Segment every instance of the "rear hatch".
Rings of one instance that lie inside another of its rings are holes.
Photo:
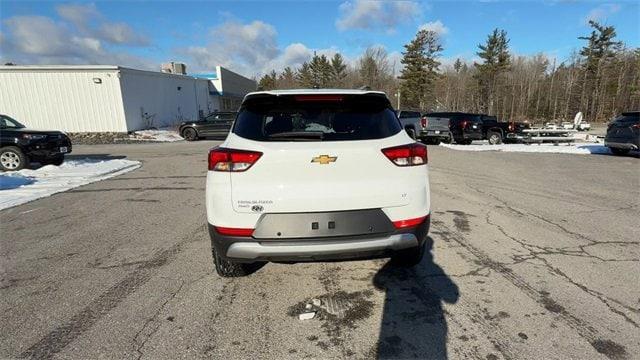
[[[640,134],[640,117],[636,114],[624,114],[617,118],[609,124],[607,132],[607,138],[610,139],[629,140],[633,140],[637,139]]]
[[[323,96],[317,95],[297,96],[270,95],[246,100],[225,146],[263,152],[262,156],[248,171],[229,174],[231,178],[233,209],[238,212],[264,211],[265,213],[316,212],[380,208],[408,205],[407,187],[412,186],[411,167],[403,168],[396,166],[382,153],[381,149],[413,142],[402,129],[385,96],[374,92],[373,95]]]
[[[437,133],[444,132],[448,132],[449,128],[449,118],[441,117],[431,117],[427,116],[426,119],[426,130],[430,133],[432,132]]]

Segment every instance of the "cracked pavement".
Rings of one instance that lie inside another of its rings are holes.
[[[204,213],[204,178],[206,171],[206,152],[216,141],[190,143],[76,146],[73,156],[121,156],[142,161],[143,167],[130,173],[0,212],[0,358],[120,358],[125,359],[226,358],[368,358],[583,359],[633,359],[640,355],[640,228],[640,161],[636,158],[626,157],[480,152],[461,152],[430,146],[432,206],[431,248],[420,265],[412,269],[396,268],[385,259],[328,263],[268,264],[247,278],[223,279],[214,275]],[[330,300],[340,308],[339,316],[319,308],[315,319],[300,321],[296,315],[313,299]]]

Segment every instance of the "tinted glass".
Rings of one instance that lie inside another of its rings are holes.
[[[623,115],[618,117],[613,121],[618,125],[631,125],[640,122],[640,116],[636,114],[637,115]]]
[[[232,132],[241,137],[259,141],[331,141],[380,139],[394,135],[401,131],[401,126],[394,113],[390,108],[387,100],[378,96],[350,96],[340,97],[340,100],[322,101],[299,100],[300,97],[290,96],[268,97],[248,100],[243,106],[234,125]]]
[[[4,116],[0,116],[0,128],[6,129],[17,128],[24,128],[24,125],[23,125],[17,121],[7,116],[2,115]]]
[[[405,111],[401,111],[400,114],[399,118],[412,118],[421,117],[421,115],[419,112]]]

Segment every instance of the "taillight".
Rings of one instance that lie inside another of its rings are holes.
[[[640,129],[640,123],[635,123],[637,124],[633,124],[631,127],[635,129]]]
[[[428,122],[428,121],[427,117],[422,117],[421,120],[421,125],[423,128],[427,128]]]
[[[248,228],[236,228],[222,227],[214,226],[215,229],[219,234],[229,236],[248,237],[252,236],[254,229]]]
[[[515,126],[514,123],[509,123],[508,128],[509,131],[514,131]]]
[[[382,149],[383,154],[397,166],[415,166],[427,164],[428,160],[427,147],[421,144],[414,143],[406,145]]]
[[[465,120],[463,122],[462,120],[461,127],[462,129],[466,128],[466,127],[468,123],[468,122],[469,121]]]
[[[234,172],[240,172],[245,171],[251,167],[262,155],[262,153],[256,151],[238,150],[218,147],[210,150],[208,158],[208,169],[213,171]]]
[[[419,225],[422,224],[429,215],[421,217],[409,219],[405,220],[393,221],[393,224],[396,229],[400,229],[405,228],[414,227]]]

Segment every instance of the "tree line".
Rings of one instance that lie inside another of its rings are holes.
[[[261,77],[257,85],[263,90],[301,88],[357,88],[365,86],[373,90],[385,91],[396,107],[426,111],[456,111],[489,113],[503,120],[532,121],[572,119],[575,113],[582,111],[588,121],[607,121],[620,112],[640,109],[640,49],[630,49],[616,39],[616,29],[590,20],[591,32],[579,38],[585,45],[564,61],[551,60],[543,54],[520,56],[510,53],[508,33],[497,28],[489,34],[485,42],[479,45],[476,54],[481,61],[470,63],[458,58],[453,64],[443,65],[440,60],[443,47],[437,34],[428,30],[419,30],[411,41],[405,45],[400,65],[393,63],[384,49],[380,47],[367,48],[351,67],[338,52],[331,57],[316,54],[297,68],[288,67],[279,72],[273,71]],[[395,70],[402,66],[398,76]]]

